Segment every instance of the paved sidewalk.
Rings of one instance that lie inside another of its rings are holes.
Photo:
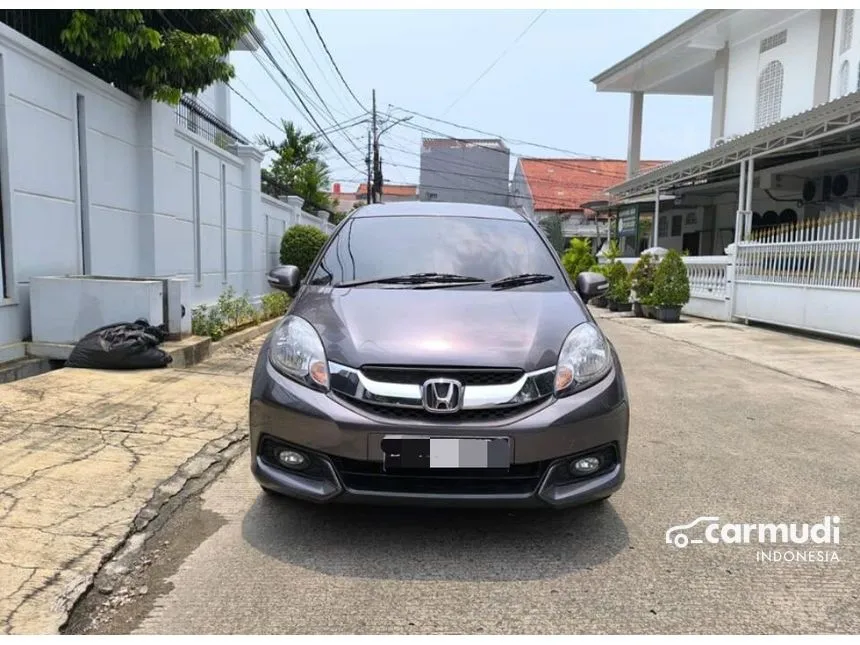
[[[788,375],[837,388],[860,395],[860,347],[852,344],[803,336],[790,332],[750,325],[721,322],[683,316],[681,322],[672,324],[633,316],[631,312],[611,312],[606,309],[588,307],[597,320],[608,319],[664,337],[689,344],[766,367]]]
[[[141,529],[185,482],[200,475],[247,432],[247,402],[253,364],[264,335],[245,345],[222,348],[206,362],[190,368],[127,372],[63,369],[0,387],[0,626],[0,633],[55,633],[63,624],[74,601],[86,590],[99,566],[119,548],[134,528]]]

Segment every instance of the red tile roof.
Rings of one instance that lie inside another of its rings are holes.
[[[626,179],[626,160],[614,160],[571,158],[520,158],[519,163],[528,185],[534,202],[534,210],[539,211],[553,210],[558,211],[581,210],[581,204],[589,202],[608,188]],[[649,169],[668,162],[662,161],[643,161],[639,162],[641,170]]]
[[[383,196],[387,195],[391,196],[408,197],[417,196],[418,192],[418,187],[415,185],[406,185],[384,184],[382,192]],[[358,195],[366,195],[367,191],[367,183],[361,183],[356,192]]]

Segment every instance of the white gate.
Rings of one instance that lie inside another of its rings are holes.
[[[734,316],[739,318],[860,340],[860,216],[855,212],[822,217],[818,220],[783,226],[753,234],[750,240],[740,243],[736,251]]]

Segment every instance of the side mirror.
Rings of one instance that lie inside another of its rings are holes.
[[[609,287],[609,281],[604,275],[594,272],[581,272],[576,279],[576,289],[584,303],[587,303],[590,299],[601,296],[606,293]]]
[[[275,289],[286,292],[290,297],[294,296],[300,285],[300,272],[297,266],[287,265],[289,266],[278,266],[267,274],[268,283]]]

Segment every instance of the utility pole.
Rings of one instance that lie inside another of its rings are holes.
[[[377,128],[376,94],[374,89],[372,92],[372,127],[373,149],[373,167],[372,190],[372,199],[373,203],[378,203],[381,192],[381,185],[382,181],[381,174],[381,167],[379,157],[379,146]]]
[[[365,160],[367,168],[367,177],[366,192],[367,204],[372,204],[372,169],[371,162],[372,164],[371,149],[371,131],[368,129],[367,140],[367,154]]]

